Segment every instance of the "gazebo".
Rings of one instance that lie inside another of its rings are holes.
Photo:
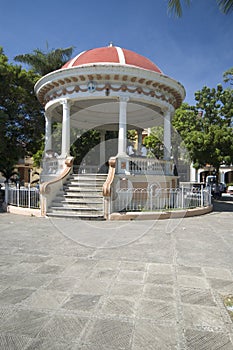
[[[35,90],[38,99],[44,105],[46,126],[45,133],[45,156],[43,162],[43,170],[41,176],[41,208],[43,215],[77,216],[88,218],[93,216],[111,219],[111,214],[115,211],[127,211],[127,205],[120,200],[120,189],[130,189],[131,201],[141,189],[147,199],[146,190],[154,184],[162,188],[176,188],[178,176],[173,171],[174,164],[171,159],[171,119],[174,112],[181,104],[185,96],[185,89],[180,83],[167,76],[152,62],[147,58],[135,52],[111,44],[107,47],[96,48],[82,52],[68,62],[60,69],[46,75],[37,82]],[[143,131],[157,125],[163,125],[164,131],[164,154],[163,159],[149,158],[138,156],[132,157],[127,154],[127,130],[131,129],[137,130],[137,149],[141,148]],[[93,158],[98,158],[96,166],[91,167],[86,165],[85,158],[77,169],[73,168],[73,158],[70,154],[70,147],[75,140],[71,139],[71,131],[73,127],[83,132],[92,129],[100,130],[101,141]],[[52,126],[54,122],[60,122],[62,126],[61,148],[55,157],[52,140]],[[113,147],[105,141],[105,133],[110,130],[118,131],[118,137]],[[101,165],[108,162],[108,174],[100,174]],[[101,203],[98,209],[94,205],[96,196],[100,199],[96,202]],[[80,211],[81,206],[84,210]]]

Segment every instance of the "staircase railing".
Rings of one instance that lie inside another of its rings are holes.
[[[50,204],[55,197],[57,193],[60,188],[64,183],[66,179],[69,175],[72,170],[72,167],[74,158],[72,157],[68,157],[65,161],[65,167],[62,173],[58,175],[55,179],[42,183],[40,187],[41,199],[41,214],[42,216],[46,215],[47,209]]]
[[[104,218],[107,220],[111,212],[111,186],[113,182],[115,174],[116,168],[116,158],[113,157],[109,159],[109,168],[107,178],[103,186],[104,207]]]

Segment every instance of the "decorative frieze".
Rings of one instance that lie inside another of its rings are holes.
[[[55,99],[59,98],[63,95],[71,95],[75,93],[93,93],[96,91],[101,92],[105,92],[107,89],[109,96],[111,93],[111,91],[115,93],[120,91],[121,92],[128,92],[131,94],[136,94],[153,97],[160,100],[166,101],[176,107],[179,97],[174,90],[170,89],[170,92],[164,85],[159,89],[150,89],[146,87],[132,85],[107,83],[103,84],[98,84],[93,81],[91,81],[86,84],[76,85],[69,85],[66,87],[61,88],[63,89],[58,89],[59,86],[54,86],[50,94],[48,89],[46,89],[47,95],[45,101],[46,103]]]

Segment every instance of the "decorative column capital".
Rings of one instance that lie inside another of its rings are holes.
[[[175,109],[172,105],[169,105],[169,106],[162,108],[163,115],[169,114],[172,115],[174,113]]]
[[[71,105],[71,101],[68,99],[62,99],[59,101],[62,106],[63,104],[63,107],[70,107]]]
[[[128,102],[129,101],[129,97],[127,96],[120,96],[119,100],[121,101],[119,102]]]

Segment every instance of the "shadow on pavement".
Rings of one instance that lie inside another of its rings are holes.
[[[233,212],[233,196],[224,196],[220,199],[222,200],[213,200],[213,211],[216,212]]]

